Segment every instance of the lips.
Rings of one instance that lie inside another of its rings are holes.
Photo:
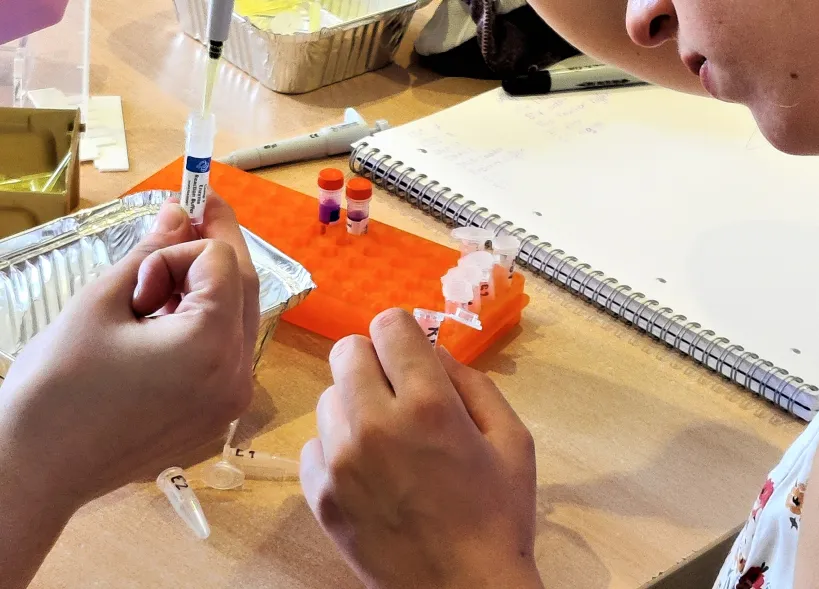
[[[709,61],[702,55],[695,53],[689,53],[682,56],[682,61],[693,74],[699,77],[703,87],[711,96],[716,98],[716,87]]]
[[[700,71],[703,66],[707,61],[705,57],[699,54],[695,53],[689,53],[682,56],[682,61],[694,75],[698,76],[700,75]]]
[[[715,82],[712,74],[712,70],[709,63],[706,59],[699,70],[700,81],[704,89],[714,98],[718,98]]]

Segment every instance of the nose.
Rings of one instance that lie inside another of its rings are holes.
[[[678,27],[677,15],[672,0],[628,0],[626,19],[626,27],[629,35],[636,44],[645,47],[656,47],[672,39],[676,38]]]

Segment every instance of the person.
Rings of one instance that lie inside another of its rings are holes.
[[[203,227],[195,232],[177,206],[163,206],[155,231],[126,258],[84,291],[82,305],[74,302],[21,353],[0,390],[0,466],[7,477],[0,489],[0,576],[9,587],[24,587],[78,506],[145,473],[151,475],[170,462],[173,449],[205,443],[248,405],[251,385],[250,353],[258,319],[258,286],[235,220],[224,202],[212,200]],[[323,393],[317,407],[318,436],[305,445],[300,465],[304,494],[318,521],[364,584],[376,589],[490,587],[543,588],[533,556],[535,529],[535,467],[532,437],[490,379],[430,347],[410,316],[392,309],[374,318],[368,338],[353,336],[337,342],[329,358],[334,384]],[[779,2],[716,0],[531,0],[539,14],[579,49],[652,81],[693,93],[700,82],[713,96],[749,105],[765,136],[780,149],[793,153],[819,153],[819,58],[811,52],[819,40],[819,4],[813,0]],[[819,496],[807,487],[819,434],[819,421],[810,425],[771,474],[715,586],[720,588],[819,587]],[[76,354],[59,354],[70,342]]]

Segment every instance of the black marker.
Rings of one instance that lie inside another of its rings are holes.
[[[525,75],[505,80],[501,83],[503,88],[510,96],[523,96],[540,95],[555,92],[613,88],[627,86],[646,85],[644,81],[615,67],[602,64],[594,64],[564,68],[558,68],[535,71]]]

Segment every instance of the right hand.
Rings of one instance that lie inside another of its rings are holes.
[[[321,525],[365,584],[372,589],[469,589],[483,587],[542,588],[534,558],[536,480],[533,439],[490,378],[457,362],[446,351],[435,352],[412,317],[397,309],[378,315],[370,327],[372,340],[355,335],[337,342],[329,357],[335,383],[321,396],[317,410],[319,438],[309,441],[302,453],[302,482],[307,500]]]

